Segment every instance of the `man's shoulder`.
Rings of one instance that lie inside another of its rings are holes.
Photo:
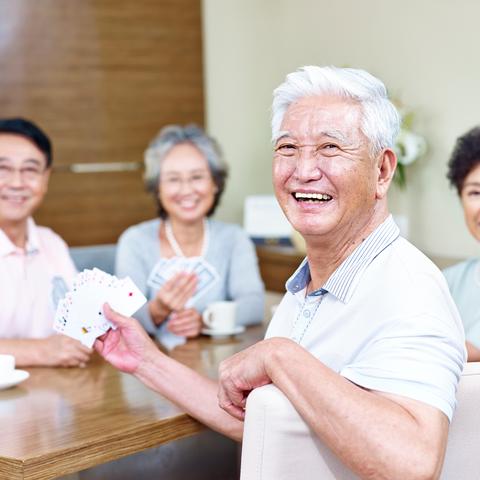
[[[358,306],[366,304],[366,300],[375,298],[376,309],[383,314],[390,312],[400,312],[404,315],[414,314],[426,310],[442,311],[446,309],[451,311],[451,304],[450,295],[446,281],[441,272],[433,262],[415,246],[403,238],[399,238],[383,251],[372,261],[359,282],[358,289],[352,299]]]
[[[36,229],[36,234],[38,237],[40,244],[44,247],[54,247],[56,248],[61,247],[66,249],[68,248],[66,243],[62,237],[49,227],[36,225],[34,228]]]
[[[391,246],[387,251],[386,257],[382,263],[383,268],[395,271],[397,275],[414,276],[425,274],[437,277],[442,276],[440,271],[433,261],[429,258],[420,250],[403,237],[399,237]]]

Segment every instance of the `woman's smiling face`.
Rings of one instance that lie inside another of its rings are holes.
[[[162,162],[160,170],[159,198],[168,216],[176,220],[189,223],[197,221],[205,217],[212,207],[217,189],[215,184],[207,161],[203,154],[191,144],[179,144],[171,149]]]
[[[461,200],[464,212],[465,219],[468,229],[476,240],[480,242],[480,163],[478,163],[469,173],[465,178],[461,193]]]

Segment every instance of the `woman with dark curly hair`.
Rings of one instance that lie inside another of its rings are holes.
[[[467,227],[474,238],[480,242],[480,127],[475,127],[462,136],[458,138],[449,162],[447,177],[458,192],[463,208]],[[468,361],[480,361],[480,258],[470,259],[448,268],[444,272],[453,297],[461,314],[465,330]]]

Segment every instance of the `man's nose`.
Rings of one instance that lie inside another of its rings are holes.
[[[23,186],[24,182],[22,173],[20,169],[13,169],[10,173],[10,175],[7,181],[8,185],[16,187],[19,186]]]
[[[296,163],[296,168],[295,173],[298,180],[304,181],[317,180],[321,178],[323,174],[320,163],[321,163],[313,148],[308,147],[306,148],[304,147],[299,151],[298,156]]]

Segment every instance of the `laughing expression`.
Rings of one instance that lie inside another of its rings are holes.
[[[19,135],[0,133],[0,167],[12,171],[10,178],[0,179],[0,226],[4,227],[9,225],[23,223],[30,217],[42,201],[47,190],[50,170],[46,168],[46,156],[29,140]],[[38,171],[42,172],[35,178],[30,178],[29,171]]]
[[[199,150],[190,144],[181,144],[172,148],[162,161],[160,172],[159,198],[166,212],[171,219],[187,223],[194,222],[204,218],[212,206],[217,188],[213,180],[207,160]]]
[[[280,136],[275,143],[275,152],[273,166],[273,177],[276,196],[289,221],[306,239],[310,236],[334,235],[334,238],[344,238],[368,223],[375,207],[378,172],[374,161],[369,153],[369,142],[360,129],[361,113],[360,107],[356,102],[334,96],[323,96],[305,97],[290,105],[285,114],[282,122]]]

